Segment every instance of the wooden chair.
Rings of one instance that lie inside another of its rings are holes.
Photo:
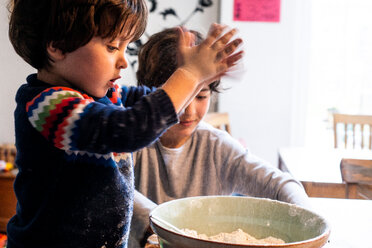
[[[204,117],[204,121],[210,124],[214,127],[219,129],[227,131],[230,135],[231,133],[229,117],[228,113],[224,112],[225,113],[214,112],[210,112]]]
[[[358,115],[338,114],[334,113],[333,116],[334,141],[334,148],[341,147],[340,140],[344,140],[344,147],[347,148],[348,146],[348,138],[352,138],[352,147],[353,149],[357,147],[364,148],[372,149],[372,116],[364,115]],[[344,128],[342,134],[338,129],[338,124],[343,124]],[[369,126],[368,127],[368,140],[369,141],[365,142],[365,137],[366,131],[365,127]],[[352,137],[348,137],[348,131],[352,131]],[[356,127],[359,126],[360,128],[359,132],[356,132]],[[357,145],[356,141],[360,141]]]
[[[342,176],[342,180],[346,183],[346,193],[345,198],[370,199],[372,199],[372,160],[350,159],[342,159],[340,166]]]

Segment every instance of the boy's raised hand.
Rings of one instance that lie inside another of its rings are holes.
[[[193,41],[192,34],[184,30],[180,29],[181,34],[180,36],[179,53],[180,67],[192,73],[200,82],[205,81],[212,82],[211,79],[217,78],[223,75],[242,58],[243,52],[241,51],[234,53],[242,42],[240,38],[235,39],[231,41],[236,32],[236,29],[232,29],[222,35],[227,26],[216,24],[212,24],[205,40],[200,45],[192,46]]]

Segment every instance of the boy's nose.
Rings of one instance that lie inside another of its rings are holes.
[[[189,105],[185,108],[185,113],[190,115],[194,113],[195,111],[195,102],[194,104],[195,99],[191,101]]]
[[[125,56],[125,52],[124,52],[120,54],[117,61],[117,68],[122,69],[124,69],[128,67],[128,63],[126,58]]]

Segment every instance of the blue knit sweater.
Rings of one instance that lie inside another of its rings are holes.
[[[19,171],[14,186],[18,202],[16,214],[9,222],[7,228],[8,248],[79,247],[99,248],[126,247],[133,206],[133,172],[131,152],[143,147],[154,141],[170,126],[178,121],[173,105],[166,93],[162,89],[151,93],[149,88],[122,88],[122,93],[118,92],[119,88],[112,89],[105,98],[96,99],[78,90],[64,87],[56,87],[40,81],[32,74],[27,79],[27,83],[21,86],[16,94],[15,127],[17,154],[16,161]]]

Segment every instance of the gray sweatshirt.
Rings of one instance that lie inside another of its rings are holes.
[[[129,245],[130,248],[139,247],[138,241],[142,238],[149,225],[149,212],[158,204],[171,200],[185,197],[209,195],[230,195],[234,193],[250,196],[274,199],[308,207],[310,206],[307,196],[301,184],[293,178],[290,174],[282,172],[263,160],[253,155],[236,140],[230,136],[227,132],[214,128],[207,123],[201,122],[193,134],[182,147],[170,149],[162,146],[159,140],[147,147],[133,154],[135,177],[135,187],[137,191],[135,195],[134,208]]]

